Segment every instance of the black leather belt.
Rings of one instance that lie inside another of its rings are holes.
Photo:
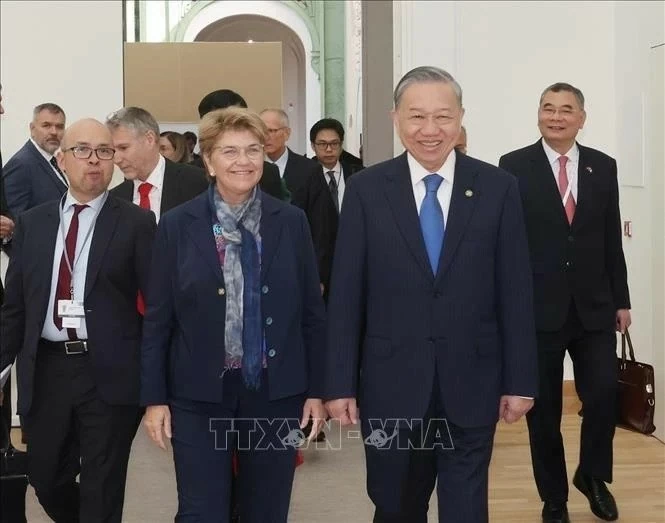
[[[55,342],[44,339],[40,339],[40,345],[49,350],[62,353],[68,355],[79,355],[88,353],[88,340],[77,340],[62,342]]]

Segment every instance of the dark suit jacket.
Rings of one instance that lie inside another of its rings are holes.
[[[296,153],[288,149],[288,159],[285,167],[283,179],[287,188],[290,192],[292,197],[292,202],[296,201],[298,192],[303,190],[311,176],[316,173],[320,173],[321,167],[319,163]]]
[[[349,165],[354,165],[356,168],[356,170],[360,170],[365,167],[361,159],[352,154],[345,150],[343,150],[340,156],[340,161],[345,163]]]
[[[173,208],[190,200],[206,190],[210,184],[209,178],[202,169],[187,164],[175,163],[165,158],[166,162],[162,192],[160,215],[162,215]],[[133,202],[134,194],[134,182],[131,180],[126,180],[111,190],[112,195],[127,201]]]
[[[208,200],[208,194],[204,193],[165,216],[160,222],[156,238],[150,286],[147,298],[142,351],[141,401],[143,405],[166,404],[172,398],[218,403],[223,399],[220,377],[225,366],[224,327],[226,304],[225,284],[212,230],[213,216]],[[265,327],[265,345],[267,350],[269,395],[271,400],[302,394],[312,397],[321,397],[323,346],[325,342],[325,317],[309,230],[305,217],[299,209],[262,193],[261,239],[261,310]]]
[[[14,217],[18,217],[23,212],[43,203],[53,200],[58,200],[67,191],[67,187],[51,166],[32,143],[29,139],[24,146],[12,156],[2,171],[6,201]]]
[[[534,284],[535,314],[537,329],[543,331],[555,331],[563,327],[573,299],[580,318],[586,330],[614,329],[616,309],[630,308],[626,266],[622,247],[616,160],[599,151],[579,145],[578,199],[572,225],[568,224],[558,187],[540,140],[534,144],[507,154],[500,159],[500,166],[515,175],[519,182],[527,229]]]
[[[280,176],[279,169],[273,164],[269,162],[264,162],[263,167],[263,173],[259,183],[261,190],[274,197],[287,202],[291,196]],[[205,169],[204,160],[200,157],[192,160],[189,164]]]
[[[321,203],[309,214],[313,231],[320,231],[315,238],[315,245],[320,244],[316,251],[322,253],[320,265],[321,281],[324,285],[326,299],[332,282],[331,275],[339,221],[339,216],[335,207],[328,185],[326,176],[321,176],[322,168],[319,163],[319,177],[324,181],[323,186],[325,190],[321,192]],[[351,176],[363,169],[362,165],[340,161],[346,186]],[[314,182],[315,187],[318,182]]]
[[[500,395],[536,396],[537,384],[536,344],[527,242],[516,179],[495,167],[464,155],[457,156],[454,182],[438,274],[434,277],[428,260],[413,193],[406,154],[368,168],[353,178],[347,186],[340,220],[328,309],[328,326],[326,399],[358,396],[364,419],[422,419],[429,405],[436,375],[442,403],[449,420],[462,427],[488,426],[497,422]]]
[[[109,404],[136,405],[139,398],[139,355],[142,321],[136,307],[136,295],[146,291],[155,226],[154,214],[109,195],[97,219],[91,240],[86,278],[84,302],[90,349],[90,357],[97,388],[102,398]],[[58,200],[37,207],[19,216],[13,242],[12,257],[8,268],[5,301],[2,308],[2,322],[1,367],[4,368],[17,357],[18,401],[18,414],[28,414],[32,403],[33,385],[37,348],[45,319],[49,300],[56,237],[59,232]]]

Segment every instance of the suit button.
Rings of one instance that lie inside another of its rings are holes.
[[[276,351],[274,349],[270,349],[268,352],[268,356],[271,358],[272,358],[276,355]]]
[[[570,261],[566,261],[565,263],[565,267],[568,268],[570,268],[572,264],[571,263]]]
[[[266,325],[270,326],[271,324],[272,326],[273,321],[272,317],[267,317],[265,321]]]
[[[567,239],[568,239],[568,241],[572,243],[573,241],[574,243],[574,237],[571,235],[569,235]]]
[[[217,291],[219,296],[225,295],[225,289],[220,287]]]
[[[267,285],[263,285],[261,291],[264,294],[268,294],[269,290],[269,287]]]

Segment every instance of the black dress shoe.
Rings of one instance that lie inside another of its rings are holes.
[[[543,523],[570,523],[567,507],[566,503],[555,503],[545,502],[542,512],[542,519]]]
[[[579,467],[574,475],[573,482],[574,486],[589,499],[591,511],[599,518],[606,521],[614,521],[618,519],[618,511],[615,500],[605,484],[602,480],[595,479],[581,473]]]

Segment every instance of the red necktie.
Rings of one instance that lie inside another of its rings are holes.
[[[66,253],[73,271],[76,247],[79,225],[79,214],[87,205],[74,204],[74,212],[65,241],[65,248],[63,251],[60,263],[53,313],[54,324],[60,330],[62,330],[62,320],[58,315],[58,300],[72,300],[71,286],[72,284],[72,275],[69,270],[65,257]],[[68,328],[67,330],[69,339],[73,340],[77,339],[76,329]]]
[[[566,164],[569,159],[565,156],[560,156],[558,159],[560,165],[559,176],[559,189],[563,204],[563,198],[568,188],[569,183],[566,168]],[[571,191],[565,204],[565,211],[569,224],[572,223],[575,211],[576,204],[571,189]]]
[[[138,190],[140,198],[139,205],[142,209],[151,210],[150,202],[149,197],[150,190],[152,189],[153,185],[147,182],[144,182],[139,185]],[[137,309],[140,314],[144,316],[145,310],[145,305],[143,297],[140,291],[139,291],[137,299]]]
[[[149,194],[153,186],[153,185],[147,182],[144,182],[139,185],[138,190],[140,198],[139,206],[144,209],[151,210],[150,202],[149,198]]]

